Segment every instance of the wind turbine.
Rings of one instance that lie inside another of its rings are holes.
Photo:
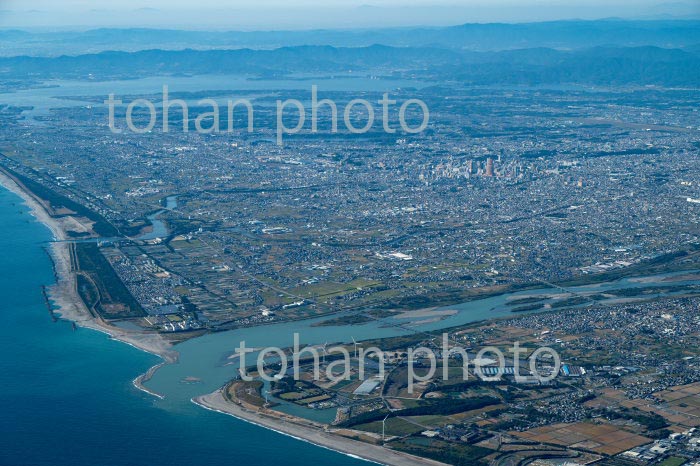
[[[328,342],[325,342],[322,346],[323,355],[322,358],[323,363],[325,364],[326,360],[326,355],[327,351],[326,348],[328,344]]]
[[[357,347],[357,343],[355,339],[351,336],[354,346],[355,359],[356,358],[358,357]]]
[[[385,440],[385,423],[390,414],[387,414],[385,418],[382,421],[382,442],[386,441]]]

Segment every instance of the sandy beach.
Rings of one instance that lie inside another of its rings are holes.
[[[0,170],[0,185],[19,196],[30,209],[32,215],[41,223],[48,227],[52,233],[54,240],[51,244],[49,251],[55,267],[56,283],[46,289],[50,299],[56,307],[55,312],[63,318],[74,322],[79,326],[103,332],[115,339],[147,352],[161,357],[165,363],[171,363],[177,361],[178,353],[172,349],[172,345],[157,333],[150,333],[129,331],[112,326],[100,319],[92,316],[78,295],[76,288],[75,275],[72,270],[68,243],[60,242],[68,238],[60,222],[49,214],[42,200],[36,197]],[[154,394],[139,384],[148,380],[149,372],[137,378],[134,383],[137,387],[149,393]]]
[[[393,466],[446,466],[444,463],[400,452],[333,434],[332,428],[325,430],[321,427],[309,426],[290,420],[254,411],[226,400],[221,389],[210,394],[194,398],[192,401],[196,404],[210,410],[226,414],[268,429],[354,457],[381,464]]]
[[[72,270],[68,242],[60,242],[68,238],[59,220],[49,214],[42,201],[26,190],[13,179],[0,172],[0,185],[20,196],[31,210],[32,215],[51,230],[54,239],[49,250],[55,267],[56,283],[48,288],[49,298],[57,308],[55,312],[63,318],[74,322],[78,325],[108,334],[112,338],[162,358],[163,362],[152,367],[145,373],[132,380],[135,387],[149,394],[161,399],[165,397],[148,389],[144,385],[161,366],[178,361],[178,353],[172,348],[172,344],[156,333],[129,331],[112,326],[100,319],[92,316],[77,293],[75,275]],[[196,404],[207,409],[227,414],[262,427],[348,455],[381,464],[400,466],[446,466],[442,463],[399,452],[378,446],[336,435],[322,426],[294,422],[292,418],[281,418],[256,412],[227,401],[220,390],[211,394],[198,397],[192,400]]]

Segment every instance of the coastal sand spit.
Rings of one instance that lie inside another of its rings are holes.
[[[65,240],[67,236],[60,223],[48,214],[42,202],[31,193],[22,188],[15,180],[0,172],[0,185],[22,198],[25,203],[30,209],[30,214],[51,231],[54,239],[49,250],[54,264],[57,283],[48,288],[49,297],[57,307],[56,312],[63,318],[74,322],[81,327],[89,328],[108,334],[114,339],[121,341],[139,349],[161,357],[166,362],[171,363],[177,361],[178,353],[172,349],[172,345],[157,333],[145,333],[129,331],[112,326],[98,318],[94,318],[87,309],[78,295],[75,286],[75,278],[72,271],[68,243],[60,242]]]
[[[249,410],[225,399],[221,389],[213,393],[194,398],[193,403],[210,410],[226,414],[262,427],[348,455],[361,458],[376,463],[393,466],[448,466],[444,463],[423,458],[340,436],[316,427],[311,427]]]

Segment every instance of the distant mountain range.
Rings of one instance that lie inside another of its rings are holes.
[[[301,73],[323,75],[355,73],[424,79],[437,82],[456,81],[472,84],[562,84],[700,86],[700,47],[690,47],[685,50],[650,46],[638,47],[607,46],[565,51],[548,48],[536,48],[487,52],[479,52],[429,47],[394,47],[374,45],[367,47],[298,46],[266,50],[239,49],[235,50],[149,50],[134,52],[105,52],[72,56],[48,57],[0,57],[0,79],[5,81],[29,79],[118,79],[164,75],[241,74],[272,78],[286,77]]]
[[[201,49],[232,49],[236,48],[271,49],[285,46],[324,45],[339,47],[366,47],[376,44],[398,47],[430,47],[457,50],[490,51],[543,47],[559,49],[579,49],[600,46],[623,46],[628,47],[649,45],[668,48],[681,48],[700,44],[700,20],[684,20],[630,21],[612,19],[592,21],[562,21],[516,24],[467,24],[450,27],[397,28],[362,30],[312,30],[308,31],[212,32],[154,29],[97,29],[79,32],[32,32],[16,30],[0,30],[0,56],[23,55],[43,56],[93,53],[108,50],[135,51],[149,49],[173,50],[186,48]]]
[[[379,75],[440,82],[455,81],[471,84],[558,84],[700,86],[700,21],[640,21],[602,20],[598,21],[564,21],[523,24],[467,24],[456,27],[284,32],[202,32],[144,29],[98,29],[81,32],[61,32],[41,33],[12,30],[0,30],[0,64],[0,81],[16,87],[23,82],[65,78],[102,80],[165,75],[232,74],[264,78],[287,78],[301,75]],[[27,47],[32,53],[9,57],[12,47]],[[95,51],[88,53],[67,53],[75,49]],[[61,50],[62,54],[47,53],[49,49]]]

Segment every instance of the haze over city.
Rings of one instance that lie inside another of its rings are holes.
[[[700,466],[700,2],[696,0],[416,0],[98,1],[0,0],[0,388],[0,463],[4,466],[328,466]]]

